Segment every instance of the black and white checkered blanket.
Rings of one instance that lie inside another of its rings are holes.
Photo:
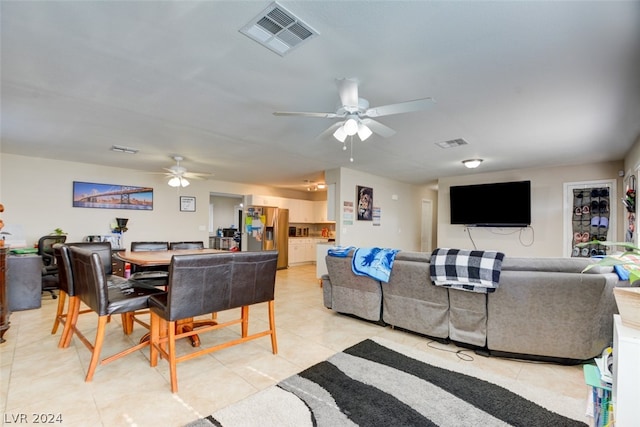
[[[498,286],[504,254],[496,251],[476,251],[457,249],[439,248],[432,252],[430,264],[430,271],[431,279],[434,285],[482,293],[494,292]]]

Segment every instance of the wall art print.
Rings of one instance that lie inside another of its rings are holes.
[[[357,220],[372,221],[373,219],[373,189],[369,187],[361,186],[356,186],[356,197],[358,201],[357,214]]]
[[[90,208],[122,209],[145,210],[153,210],[153,188],[149,187],[141,187],[121,185],[83,182],[73,181],[73,207]]]

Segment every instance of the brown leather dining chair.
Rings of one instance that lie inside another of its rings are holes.
[[[169,245],[169,249],[172,250],[199,249],[204,249],[204,242],[202,241],[187,241],[185,242],[170,242]]]
[[[132,264],[131,267],[131,279],[134,280],[140,281],[146,285],[150,285],[166,288],[168,277],[168,267],[164,265],[160,266],[143,266]],[[149,251],[165,251],[169,250],[169,243],[165,241],[135,241],[130,244],[130,252]]]
[[[171,389],[174,393],[178,391],[177,374],[177,364],[202,355],[251,340],[270,335],[273,354],[277,354],[277,346],[274,311],[274,293],[278,251],[255,252],[223,253],[188,255],[174,255],[169,268],[169,284],[167,293],[151,296],[148,301],[151,312],[151,337],[150,360],[151,366],[157,366],[158,355],[167,360],[170,367]],[[176,340],[231,326],[241,324],[240,337],[179,356],[176,352]],[[176,333],[176,322],[190,320],[197,316],[240,307],[240,317],[226,322],[195,328],[187,328],[184,332]],[[248,335],[249,306],[264,302],[268,303],[269,329]]]
[[[67,320],[69,313],[73,312],[77,304],[79,305],[80,301],[74,290],[73,274],[69,252],[69,246],[80,247],[99,254],[101,260],[107,277],[112,276],[112,257],[111,244],[108,242],[76,242],[72,243],[58,244],[53,245],[53,251],[58,267],[59,289],[59,296],[57,309],[51,334],[55,334],[60,324],[64,324],[63,331],[58,345],[61,349],[68,347],[70,343],[70,337],[69,333],[71,324]],[[90,309],[79,310],[79,314],[84,314],[93,311]],[[66,311],[65,310],[65,304],[67,297],[69,298]]]
[[[95,341],[91,342],[84,336],[77,326],[79,304],[70,315],[67,321],[71,323],[71,335],[75,334],[92,353],[90,364],[85,378],[85,382],[90,382],[98,364],[107,364],[148,345],[149,341],[144,341],[100,361],[100,355],[104,341],[107,322],[110,315],[130,313],[148,308],[148,302],[149,296],[162,293],[162,291],[152,286],[147,286],[112,275],[108,279],[99,254],[79,247],[69,247],[72,268],[74,291],[81,301],[98,315],[98,322]]]

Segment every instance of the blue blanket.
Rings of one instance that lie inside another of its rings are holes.
[[[458,249],[438,248],[432,254],[430,264],[430,275],[434,285],[481,293],[493,293],[498,286],[504,254],[496,251],[475,251]]]
[[[349,253],[355,247],[351,246],[334,246],[336,247],[329,248],[327,252],[329,256],[338,257],[343,257],[341,258],[347,257]]]
[[[395,257],[399,250],[395,249],[389,249],[374,247],[372,248],[359,248],[355,250],[352,261],[352,270],[354,274],[359,275],[368,276],[374,279],[388,283]]]

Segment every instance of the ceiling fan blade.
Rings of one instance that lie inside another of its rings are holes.
[[[190,179],[206,179],[213,176],[213,174],[209,173],[199,173],[191,172],[187,172],[183,174],[183,177]]]
[[[435,104],[435,100],[431,98],[425,98],[421,99],[382,106],[369,108],[369,109],[365,111],[364,116],[371,117],[378,117],[397,114],[424,110],[429,108]]]
[[[339,96],[342,104],[345,109],[350,112],[358,110],[358,81],[355,79],[350,79],[345,78],[341,79],[336,79],[336,83],[338,88]]]
[[[293,112],[281,111],[277,111],[272,114],[278,116],[299,116],[317,118],[335,118],[339,116],[336,113],[306,112]]]
[[[370,128],[373,132],[383,137],[387,138],[392,136],[397,132],[385,125],[372,119],[367,118],[360,121],[365,125]]]
[[[344,121],[340,121],[335,123],[328,128],[324,131],[315,139],[320,140],[321,140],[325,139],[329,137],[333,137],[333,134],[337,129],[338,128],[343,125]]]

